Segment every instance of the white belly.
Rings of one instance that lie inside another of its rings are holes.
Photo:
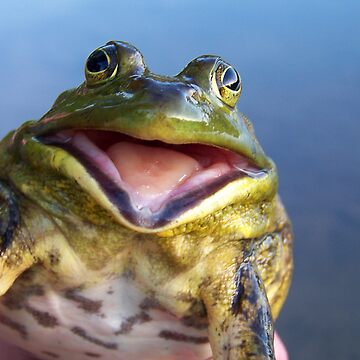
[[[35,289],[32,294],[18,301],[11,301],[5,296],[0,306],[0,336],[5,340],[23,348],[34,354],[40,359],[64,359],[83,360],[87,359],[126,360],[138,359],[155,360],[203,360],[211,358],[211,351],[208,343],[206,330],[201,330],[186,325],[164,310],[149,301],[129,280],[122,278],[80,292],[74,291],[60,295],[52,290],[46,290],[46,293]]]

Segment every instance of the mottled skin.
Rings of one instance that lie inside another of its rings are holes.
[[[161,340],[197,344],[206,343],[208,334],[214,359],[273,359],[273,319],[277,318],[288,291],[292,269],[292,239],[290,223],[277,194],[276,168],[258,144],[248,119],[236,110],[235,104],[240,94],[214,90],[213,74],[221,59],[216,56],[205,56],[197,58],[175,77],[156,76],[147,69],[138,50],[122,41],[111,45],[118,63],[115,72],[97,75],[87,73],[87,80],[77,88],[62,93],[47,114],[37,122],[29,121],[16,131],[9,134],[0,144],[0,210],[2,245],[0,261],[0,294],[4,294],[0,311],[0,322],[14,338],[7,339],[34,352],[44,360],[61,356],[50,349],[33,350],[37,340],[28,321],[22,320],[23,313],[30,314],[41,327],[57,330],[63,322],[48,310],[42,312],[30,306],[29,298],[46,297],[48,293],[73,302],[80,308],[84,317],[99,313],[102,305],[101,301],[89,300],[82,292],[108,282],[124,279],[142,291],[146,300],[142,305],[142,311],[122,323],[114,337],[131,332],[133,325],[151,321],[149,308],[173,314],[189,328],[205,331],[203,338],[159,329]],[[73,128],[117,131],[144,140],[159,140],[170,144],[200,143],[222,147],[244,155],[265,171],[261,178],[244,177],[233,181],[177,216],[154,225],[128,222],[109,197],[80,163],[63,149],[41,143],[36,138],[54,131]],[[115,342],[106,334],[107,342],[94,339],[92,329],[79,326],[71,329],[74,336],[100,347],[97,353],[82,351],[83,356],[75,357],[75,350],[64,345],[61,353],[77,359],[101,357],[103,349],[117,351],[113,358],[122,358]],[[136,358],[151,359],[150,355],[138,353]],[[32,346],[26,346],[27,338],[31,340]]]

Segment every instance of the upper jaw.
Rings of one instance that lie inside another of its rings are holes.
[[[35,137],[47,135],[62,130],[93,129],[126,134],[134,138],[140,138],[144,140],[157,140],[170,144],[202,143],[230,150],[247,157],[260,168],[266,168],[270,166],[270,162],[259,144],[251,133],[246,117],[235,109],[229,109],[216,103],[203,100],[197,102],[190,97],[177,97],[170,90],[164,89],[167,91],[143,93],[128,94],[123,93],[109,94],[98,97],[81,98],[81,104],[74,94],[66,103],[70,102],[71,106],[62,105],[62,101],[51,109],[41,120],[27,127],[26,133]]]
[[[62,131],[37,137],[40,142],[56,151],[61,150],[71,154],[73,162],[77,163],[78,172],[83,171],[85,175],[71,174],[72,168],[68,168],[68,175],[81,178],[88,177],[91,181],[84,181],[83,187],[104,205],[110,207],[123,224],[142,231],[153,232],[176,226],[193,218],[206,215],[208,210],[221,208],[234,201],[263,182],[269,181],[273,168],[260,168],[245,156],[229,150],[202,144],[190,144],[174,145],[156,141],[145,141],[116,132],[77,129],[79,130]],[[154,173],[158,172],[159,177],[146,174],[141,166],[139,176],[134,176],[133,170],[144,158],[146,162],[152,162]],[[170,164],[170,170],[162,169],[166,163]],[[147,180],[149,188],[145,189]],[[135,159],[129,160],[132,155]],[[140,177],[144,178],[143,184]]]

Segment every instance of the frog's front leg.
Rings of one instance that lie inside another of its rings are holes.
[[[247,257],[239,265],[233,266],[221,276],[205,287],[203,297],[209,320],[209,337],[213,353],[214,360],[275,360],[273,345],[273,325],[271,313],[264,286],[255,266]]]

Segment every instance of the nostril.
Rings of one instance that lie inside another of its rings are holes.
[[[129,91],[133,91],[134,92],[138,91],[142,88],[144,88],[144,82],[142,78],[138,77],[133,77],[129,83],[127,87],[128,92]]]
[[[189,87],[188,87],[186,91],[186,99],[191,102],[198,104],[199,103],[201,99],[201,95],[200,94],[201,90],[193,86]]]

